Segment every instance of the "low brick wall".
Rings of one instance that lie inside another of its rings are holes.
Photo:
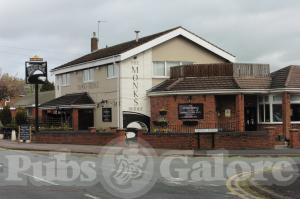
[[[145,141],[150,144],[153,148],[172,149],[192,149],[196,148],[196,143],[197,139],[195,134],[187,133],[144,133],[146,132],[139,131],[137,135],[137,140],[143,139],[143,141]]]
[[[198,135],[194,133],[146,133],[139,131],[137,140],[141,139],[140,138],[147,142],[154,148],[180,149],[270,149],[274,148],[275,143],[274,132],[274,128],[271,128],[265,131],[249,132],[236,133],[238,132],[228,133],[217,133],[213,136],[212,134],[202,134]]]
[[[117,139],[117,141],[119,145],[123,145],[125,142],[125,131],[123,130],[117,130],[114,132],[92,133],[88,132],[41,132],[32,134],[32,142],[36,143],[53,144],[70,144],[89,145],[105,145],[107,144],[114,139]]]
[[[300,148],[300,133],[299,129],[290,129],[290,144],[291,148]]]

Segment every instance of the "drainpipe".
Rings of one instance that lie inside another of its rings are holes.
[[[120,66],[120,62],[117,70],[118,74],[117,85],[117,105],[118,109],[117,114],[118,115],[117,118],[118,128],[121,128],[121,110],[120,101],[121,103],[120,96],[120,72],[121,74]],[[115,69],[116,66],[115,59],[115,55],[113,58],[113,63]]]

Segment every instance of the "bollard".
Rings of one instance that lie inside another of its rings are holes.
[[[11,141],[16,141],[16,131],[14,130],[12,130],[11,137]]]

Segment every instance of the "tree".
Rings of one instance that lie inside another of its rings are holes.
[[[25,83],[24,80],[15,76],[10,75],[6,73],[4,74],[0,74],[0,100],[6,98],[11,98],[24,94],[24,87]]]
[[[47,80],[45,84],[42,84],[40,91],[41,92],[47,91],[51,91],[55,89],[54,83],[48,81]]]
[[[12,117],[11,113],[10,108],[9,106],[5,106],[1,112],[0,111],[0,116],[2,124],[5,126],[11,123],[12,121]]]
[[[18,108],[16,112],[15,121],[18,126],[25,124],[27,124],[28,120],[27,122],[27,115],[25,110],[21,108]]]

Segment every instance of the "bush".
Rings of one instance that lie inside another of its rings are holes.
[[[1,112],[0,114],[0,118],[3,125],[5,126],[11,123],[12,121],[12,117],[11,113],[10,108],[9,106],[5,106]]]
[[[22,125],[27,124],[27,115],[24,109],[17,109],[16,115],[15,117],[15,121],[18,126]]]

